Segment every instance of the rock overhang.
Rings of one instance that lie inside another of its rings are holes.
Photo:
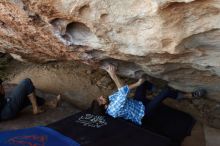
[[[41,62],[71,60],[79,60],[83,62],[94,66],[98,66],[104,62],[112,62],[119,65],[119,73],[133,78],[137,72],[143,71],[152,76],[168,81],[173,87],[186,91],[190,91],[197,86],[209,89],[209,98],[220,101],[219,95],[220,91],[220,58],[220,30],[219,32],[220,25],[219,21],[220,17],[220,3],[215,0],[151,0],[147,1],[137,0],[128,0],[124,1],[112,0],[105,1],[99,0],[94,1],[88,0],[83,0],[79,1],[73,0],[51,0],[47,1],[41,0],[37,1],[33,0],[11,0],[0,2],[0,41],[1,51],[18,55],[17,58],[29,61]]]

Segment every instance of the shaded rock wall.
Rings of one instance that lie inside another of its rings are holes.
[[[46,0],[1,0],[0,5],[0,51],[11,53],[16,58],[22,60],[40,62],[71,60],[79,60],[83,62],[97,67],[104,62],[108,61],[119,64],[119,73],[126,76],[134,77],[142,70],[152,76],[168,81],[173,87],[186,91],[191,91],[195,87],[201,86],[207,88],[209,92],[209,98],[220,101],[220,58],[220,2],[216,0],[119,0]]]

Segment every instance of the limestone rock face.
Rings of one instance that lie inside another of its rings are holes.
[[[126,76],[135,77],[139,72],[143,71],[152,76],[165,80],[174,87],[186,91],[190,91],[197,86],[206,88],[209,92],[209,98],[220,101],[220,1],[218,0],[0,0],[0,51],[10,53],[15,57],[20,60],[40,62],[72,60],[79,60],[85,63],[98,67],[104,62],[118,63],[119,69],[119,73]]]

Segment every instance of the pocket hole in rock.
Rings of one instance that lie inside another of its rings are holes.
[[[75,45],[90,46],[95,48],[100,46],[99,41],[95,34],[84,24],[79,22],[73,22],[67,25],[67,26],[65,35],[63,37],[69,41],[71,45]]]

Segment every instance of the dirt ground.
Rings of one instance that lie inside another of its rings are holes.
[[[61,106],[55,109],[49,109],[44,113],[38,115],[34,115],[33,116],[31,107],[28,108],[23,111],[15,118],[11,120],[7,121],[1,121],[0,126],[0,131],[11,130],[19,129],[24,128],[28,128],[36,126],[45,126],[49,124],[57,121],[74,114],[75,113],[79,112],[80,111],[69,103],[65,101],[63,101]]]

